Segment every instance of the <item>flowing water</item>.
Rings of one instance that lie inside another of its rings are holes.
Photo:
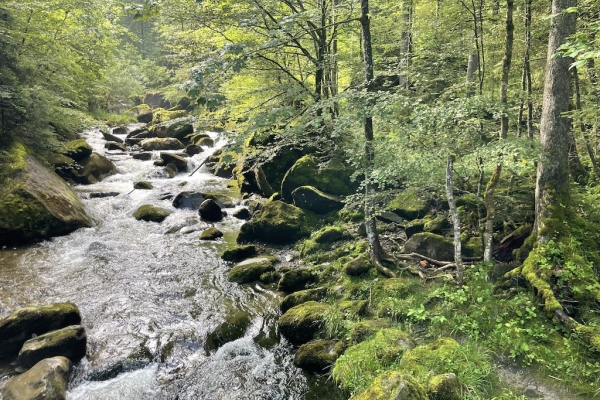
[[[88,337],[88,353],[86,358],[76,365],[69,386],[67,399],[337,399],[326,377],[307,376],[292,365],[293,353],[291,347],[277,337],[276,324],[280,295],[257,284],[241,286],[226,281],[228,265],[219,259],[220,252],[233,243],[241,222],[230,216],[240,203],[226,188],[226,180],[215,177],[203,167],[191,177],[184,172],[169,180],[162,168],[152,165],[159,152],[149,161],[139,161],[124,153],[105,152],[117,167],[118,173],[97,184],[75,187],[95,225],[30,247],[0,250],[0,316],[25,305],[70,301],[80,308]],[[226,218],[215,225],[226,234],[219,242],[201,243],[198,233],[212,225],[200,220],[197,211],[172,208],[172,196],[183,191],[226,194],[234,199]],[[144,203],[169,209],[173,213],[161,224],[134,220],[133,212]],[[95,151],[104,154],[104,141],[99,131],[91,130],[83,134]],[[234,336],[215,345],[213,330],[233,326]],[[154,190],[132,190],[134,181],[152,181]],[[0,388],[13,373],[11,366],[0,367]],[[189,158],[190,170],[207,156],[206,152]],[[119,192],[118,196],[98,198],[89,194]]]

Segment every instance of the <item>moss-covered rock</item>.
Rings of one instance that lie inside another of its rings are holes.
[[[147,111],[142,111],[137,117],[137,121],[141,123],[148,123],[152,122],[153,118],[153,112],[150,110],[145,110]]]
[[[223,232],[222,232],[218,229],[214,227],[212,227],[205,230],[201,233],[200,238],[202,240],[215,240],[221,237],[223,237]]]
[[[425,216],[429,212],[430,208],[429,202],[422,198],[413,189],[407,189],[394,198],[388,205],[388,210],[393,212],[402,217],[411,220]]]
[[[85,139],[81,138],[67,142],[64,145],[66,149],[65,155],[76,161],[79,161],[87,157],[92,154],[93,148],[87,143]]]
[[[278,271],[270,271],[262,274],[259,278],[260,281],[265,284],[272,284],[278,282],[281,278],[281,273]]]
[[[343,265],[342,269],[345,274],[352,276],[359,276],[367,272],[372,268],[372,264],[368,257],[363,254],[349,261]]]
[[[134,189],[143,190],[149,190],[153,189],[153,186],[151,182],[147,181],[139,181],[134,183]]]
[[[322,326],[324,322],[326,313],[329,308],[326,304],[310,301],[294,307],[293,307],[286,312],[279,318],[278,323],[280,331],[291,343],[298,345],[308,342],[313,339],[318,331]]]
[[[292,193],[293,202],[296,207],[311,211],[317,214],[326,214],[330,212],[341,210],[344,206],[343,201],[338,197],[321,191],[311,186],[301,186],[294,190]]]
[[[373,336],[381,330],[386,328],[390,328],[392,324],[390,320],[386,319],[376,319],[372,320],[367,320],[361,321],[355,324],[352,329],[350,333],[350,344],[357,344]]]
[[[226,261],[241,261],[248,258],[253,256],[257,253],[255,245],[241,245],[243,246],[238,246],[225,250],[221,256],[221,260],[222,259]]]
[[[482,257],[483,253],[482,247],[481,238],[477,237],[470,237],[467,242],[462,244],[461,248],[462,250],[462,254],[467,257]]]
[[[437,260],[446,261],[454,260],[454,246],[452,240],[436,234],[424,232],[422,233],[418,233],[410,237],[410,239],[406,242],[405,247],[406,253],[414,252]]]
[[[407,374],[403,374],[396,371],[388,371],[378,376],[368,388],[363,392],[352,396],[350,400],[388,400],[392,399],[397,400],[429,400],[423,388],[414,378]]]
[[[409,351],[405,352],[401,359],[400,366],[406,370],[415,373],[422,369],[429,370],[431,366],[436,365],[443,367],[443,362],[451,360],[455,352],[460,348],[460,344],[451,338],[441,338],[429,344],[417,347]]]
[[[268,257],[259,257],[255,258],[251,258],[243,261],[235,265],[228,273],[228,280],[232,282],[240,283],[240,284],[252,282],[260,279],[261,275],[265,273],[275,271],[272,258]]]
[[[291,308],[304,303],[311,301],[319,301],[324,299],[327,295],[328,289],[324,287],[320,287],[318,288],[308,289],[302,290],[292,293],[288,295],[281,301],[280,306],[281,312],[284,313]]]
[[[455,373],[447,373],[434,376],[430,379],[427,385],[427,394],[430,400],[460,400],[463,398],[460,383]]]
[[[423,231],[425,226],[426,220],[422,219],[418,219],[408,222],[405,226],[405,232],[407,237],[409,238],[415,234]]]
[[[121,151],[123,152],[127,151],[127,147],[124,143],[120,143],[112,141],[108,142],[106,142],[104,148],[110,151]]]
[[[75,182],[83,184],[93,184],[101,181],[108,176],[116,174],[117,171],[115,165],[107,158],[95,152],[87,157],[79,161],[81,167],[72,172],[72,178]]]
[[[329,226],[320,230],[314,235],[313,239],[316,243],[323,244],[331,243],[335,242],[344,238],[344,234],[343,230],[339,227],[335,226]]]
[[[32,334],[41,335],[53,330],[60,329],[72,325],[80,324],[81,320],[81,315],[77,306],[71,303],[56,303],[51,305],[26,307],[15,311],[6,317],[0,319],[0,356],[11,354],[17,354],[25,342],[32,337]]]
[[[92,225],[92,221],[87,215],[76,193],[56,174],[44,166],[35,158],[27,154],[25,148],[19,145],[14,145],[9,154],[10,162],[0,168],[0,246],[30,243],[60,235],[64,235],[82,227],[88,227]]]
[[[237,310],[232,310],[225,316],[225,320],[220,324],[211,332],[207,336],[204,348],[207,351],[214,351],[216,350],[225,344],[243,337],[245,332],[252,322],[250,317],[246,311],[235,309]]]
[[[2,398],[5,400],[66,400],[66,390],[71,370],[71,363],[69,359],[65,357],[55,357],[53,358],[45,359],[41,361],[28,371],[9,380],[4,387],[2,391]]]
[[[185,158],[178,155],[172,153],[162,152],[160,154],[160,159],[161,159],[167,164],[172,163],[176,166],[178,171],[187,171],[188,169],[188,162]]]
[[[156,124],[149,128],[150,133],[154,134],[158,138],[173,138],[177,139],[181,142],[185,142],[187,141],[186,137],[194,131],[193,126],[193,119],[184,117],[182,118],[178,118]]]
[[[151,138],[145,139],[140,142],[140,146],[146,151],[171,150],[179,150],[184,148],[182,142],[175,138]]]
[[[76,362],[85,356],[86,352],[87,337],[84,328],[79,325],[72,325],[61,329],[52,331],[28,340],[24,344],[18,355],[18,361],[19,365],[26,368],[30,368],[43,359],[58,356],[63,356],[69,358],[72,362]]]
[[[303,157],[296,161],[292,167],[286,173],[281,184],[281,195],[284,200],[288,201],[292,201],[292,192],[302,186],[311,186],[321,191],[337,196],[348,195],[354,193],[358,187],[356,182],[352,182],[351,177],[353,170],[339,163],[323,168],[319,168],[319,159],[309,155]]]
[[[305,289],[307,284],[312,283],[317,281],[317,278],[310,269],[306,268],[300,268],[298,269],[294,269],[283,274],[278,284],[278,290],[285,292],[290,293],[298,291]]]
[[[335,362],[335,361],[343,351],[344,347],[344,342],[328,340],[314,340],[300,346],[296,352],[294,359],[294,365],[305,370],[317,372],[322,372],[329,369]]]
[[[135,211],[134,216],[137,220],[142,220],[150,222],[156,222],[160,223],[172,213],[168,210],[150,205],[142,205]]]
[[[368,305],[368,300],[344,300],[337,303],[340,312],[346,319],[350,319],[367,315]]]
[[[163,108],[158,108],[153,110],[153,114],[152,123],[155,124],[159,124],[179,118],[185,117],[187,111],[183,110],[166,110]]]
[[[456,206],[463,208],[467,212],[476,212],[479,208],[484,214],[486,209],[485,207],[484,200],[479,196],[472,193],[468,193],[461,196],[456,199]]]
[[[255,240],[269,243],[280,244],[285,244],[294,242],[302,238],[308,237],[318,224],[318,219],[313,213],[285,203],[281,201],[272,201],[264,204],[260,210],[256,212],[251,220],[243,225],[237,240],[239,242],[245,242]]]
[[[436,217],[427,221],[424,226],[424,231],[427,232],[439,234],[442,233],[443,230],[448,229],[449,225],[450,225],[448,220],[445,216],[441,215],[437,215]]]

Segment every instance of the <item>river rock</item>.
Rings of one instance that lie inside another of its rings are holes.
[[[242,209],[236,210],[233,214],[233,216],[238,219],[245,220],[251,219],[250,218],[251,216],[249,210],[246,208],[240,208]]]
[[[28,340],[24,344],[18,356],[18,364],[23,367],[30,368],[43,359],[58,356],[63,356],[69,358],[72,362],[76,362],[85,356],[86,352],[87,337],[84,328],[79,325],[73,325],[58,330],[52,331]]]
[[[218,229],[214,227],[212,227],[205,230],[201,233],[200,238],[202,240],[215,240],[223,236],[223,232],[222,232]]]
[[[188,169],[188,165],[187,160],[180,156],[171,153],[161,152],[160,154],[160,158],[165,161],[166,164],[172,163],[176,166],[178,171],[185,171]]]
[[[460,383],[457,376],[453,373],[447,373],[434,376],[430,379],[427,385],[427,394],[429,399],[452,400],[461,400],[463,397]]]
[[[119,125],[121,126],[118,126],[111,128],[110,133],[113,137],[116,135],[126,135],[127,133],[127,127],[123,125]]]
[[[240,284],[252,282],[260,279],[260,276],[265,273],[275,271],[272,258],[268,257],[257,257],[248,259],[236,264],[228,273],[228,281],[235,282]]]
[[[138,220],[142,220],[150,222],[156,222],[160,223],[167,217],[170,215],[170,211],[162,208],[156,207],[149,205],[143,205],[138,208],[134,214],[134,217]]]
[[[337,359],[343,351],[344,347],[344,342],[328,340],[315,340],[301,345],[297,350],[293,362],[296,367],[313,372],[324,372],[332,367]]]
[[[127,147],[124,143],[120,143],[111,141],[106,143],[105,144],[105,148],[110,151],[127,151]]]
[[[104,198],[115,197],[121,194],[119,193],[121,192],[114,192],[110,191],[112,192],[98,192],[90,193],[89,196],[90,199],[99,198]]]
[[[191,209],[198,210],[200,206],[205,199],[204,195],[201,192],[185,191],[178,194],[174,199],[172,205],[176,208],[187,208]]]
[[[310,283],[316,282],[317,279],[310,269],[306,268],[300,268],[291,270],[283,274],[281,279],[278,284],[278,290],[285,292],[290,293],[298,291],[305,289],[306,285]]]
[[[60,329],[72,325],[78,325],[81,321],[81,315],[77,306],[71,303],[57,303],[49,305],[25,307],[17,310],[6,317],[0,319],[0,356],[11,354],[17,354],[25,342],[32,337],[32,334],[41,335],[53,330]]]
[[[121,130],[115,131],[120,128],[113,128],[110,133],[108,133],[102,132],[103,137],[106,141],[111,142],[120,143],[124,143],[123,139],[117,136],[114,135],[119,134],[123,134],[127,133],[125,128],[119,129]]]
[[[134,183],[134,189],[145,190],[149,190],[153,189],[153,186],[151,182],[145,181],[139,181]]]
[[[251,325],[251,320],[247,312],[240,310],[234,310],[234,311],[225,316],[225,321],[222,323],[210,333],[208,335],[205,344],[204,349],[208,352],[216,350],[225,344],[243,337],[247,329]]]
[[[32,156],[26,154],[25,150],[21,145],[16,145],[9,151],[10,169],[0,166],[8,179],[0,184],[0,246],[31,243],[56,236],[64,235],[82,227],[91,227],[93,222],[86,212],[77,194],[57,175]]]
[[[365,255],[361,255],[349,261],[343,265],[342,269],[345,274],[352,276],[359,276],[369,271],[372,267],[370,260]]]
[[[165,167],[164,171],[168,174],[169,178],[173,178],[177,175],[178,171],[177,166],[173,163],[168,163]]]
[[[73,180],[78,183],[85,184],[93,184],[101,181],[108,176],[113,175],[117,172],[115,165],[107,158],[95,152],[91,154],[91,155],[80,161],[81,167],[77,169],[73,172]]]
[[[378,376],[368,388],[363,392],[352,396],[350,400],[387,400],[391,399],[398,400],[429,400],[423,388],[412,376],[395,371],[387,371]]]
[[[214,140],[209,137],[205,137],[198,140],[197,140],[195,144],[200,147],[208,147],[210,148],[214,146]]]
[[[152,156],[152,153],[148,152],[143,152],[141,153],[137,153],[132,155],[132,158],[135,159],[144,161],[148,161],[151,160]]]
[[[137,116],[137,121],[141,123],[150,123],[153,119],[153,113],[152,111],[148,111],[142,113]]]
[[[202,148],[194,144],[189,144],[191,145],[186,146],[185,150],[184,150],[187,155],[191,157],[192,156],[202,153]]]
[[[321,288],[316,288],[297,291],[288,295],[281,301],[280,305],[280,309],[282,313],[284,313],[291,308],[309,301],[318,301],[322,300],[327,296],[328,290],[324,287],[319,287]]]
[[[213,199],[208,199],[201,203],[199,209],[199,213],[202,219],[212,222],[220,221],[223,217],[222,213],[221,208]]]
[[[341,210],[344,206],[344,204],[340,198],[321,191],[311,186],[301,186],[293,191],[292,194],[293,201],[295,206],[304,209],[309,210],[317,214],[326,214],[333,211]]]
[[[26,372],[13,378],[7,382],[2,391],[2,398],[5,400],[66,400],[66,390],[71,369],[71,362],[68,358],[60,356],[42,360],[32,368]]]
[[[206,138],[210,138],[210,135],[209,135],[205,133],[195,133],[189,136],[189,142],[192,144],[198,145],[198,144],[202,139]]]
[[[187,142],[186,136],[190,135],[194,131],[192,123],[194,119],[186,117],[180,117],[182,118],[177,118],[167,121],[159,123],[150,127],[149,130],[152,133],[158,138],[175,138],[180,141]]]
[[[286,312],[279,318],[278,323],[281,334],[287,338],[293,344],[300,345],[308,342],[313,339],[318,330],[323,326],[325,319],[325,315],[330,307],[327,304],[310,301],[303,304],[293,307]]]
[[[183,144],[179,140],[175,138],[149,138],[141,141],[140,146],[146,151],[172,150],[179,150],[184,148]]]
[[[242,246],[237,246],[230,249],[225,250],[223,254],[221,255],[221,259],[228,261],[241,261],[250,257],[256,255],[257,251],[255,245],[244,245]]]
[[[425,233],[417,233],[410,237],[410,238],[405,245],[405,251],[408,253],[414,252],[440,261],[450,261],[454,259],[454,246],[452,240],[436,234],[424,232]]]
[[[140,143],[145,139],[143,138],[126,138],[125,140],[125,144],[129,146],[135,146],[140,145]]]
[[[238,243],[246,242],[256,240],[269,243],[280,244],[288,244],[309,236],[318,223],[318,218],[313,213],[285,203],[281,201],[271,201],[264,204],[260,210],[260,212],[256,212],[251,220],[242,225],[240,232],[237,239]]]
[[[93,148],[87,143],[85,139],[81,138],[67,142],[64,145],[66,149],[65,155],[76,161],[79,161],[87,157],[92,154]]]

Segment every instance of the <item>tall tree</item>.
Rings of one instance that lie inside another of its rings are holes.
[[[514,36],[514,27],[513,18],[514,0],[506,0],[507,7],[506,16],[505,24],[506,22],[506,30],[505,49],[502,67],[501,89],[500,96],[500,101],[506,109],[508,102],[508,85],[510,69],[511,65]],[[501,123],[500,138],[503,139],[507,138],[509,120],[507,110],[505,109],[502,114]]]

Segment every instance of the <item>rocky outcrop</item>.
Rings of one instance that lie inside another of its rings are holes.
[[[23,146],[15,145],[10,154],[11,159],[10,168],[3,167],[0,176],[0,246],[31,243],[56,236],[64,235],[82,227],[88,227],[92,225],[92,221],[87,214],[78,196],[60,177],[40,163],[37,159],[27,154]]]
[[[6,317],[0,320],[0,356],[11,354],[17,354],[20,350],[25,342],[35,334],[42,335],[50,331],[60,329],[72,325],[78,325],[81,321],[81,315],[77,306],[71,303],[58,303],[50,305],[25,307],[15,311]]]
[[[105,178],[116,173],[116,167],[109,159],[95,152],[91,154],[91,155],[80,161],[81,167],[75,170],[72,175],[73,180],[78,183],[85,184],[92,184],[100,182]]]
[[[66,390],[71,369],[71,363],[68,358],[60,356],[42,360],[32,368],[26,372],[13,378],[7,382],[2,391],[2,399],[7,400],[66,400]]]
[[[268,243],[281,244],[288,244],[309,236],[318,223],[318,219],[313,213],[285,203],[281,201],[271,201],[264,204],[259,211],[256,212],[251,220],[242,226],[237,241],[240,243],[256,240]]]
[[[172,150],[179,150],[184,148],[184,146],[178,139],[174,138],[149,138],[141,141],[140,146],[146,151]]]
[[[170,215],[170,211],[162,208],[156,207],[149,205],[143,205],[135,211],[134,216],[137,220],[142,220],[150,222],[156,222],[160,223]]]
[[[292,194],[293,201],[295,206],[303,209],[311,211],[317,214],[326,214],[333,211],[340,211],[344,206],[344,204],[340,198],[321,191],[311,186],[301,186],[293,191]]]
[[[59,356],[63,356],[69,358],[72,362],[76,362],[85,356],[86,352],[87,337],[83,327],[79,325],[73,325],[58,330],[52,331],[28,340],[24,344],[18,356],[18,364],[23,367],[30,368],[43,359]]]
[[[193,119],[185,117],[180,117],[182,118],[177,118],[167,121],[159,123],[150,127],[149,130],[155,137],[160,138],[175,138],[183,142],[187,142],[186,136],[192,134],[194,130],[192,125]]]

